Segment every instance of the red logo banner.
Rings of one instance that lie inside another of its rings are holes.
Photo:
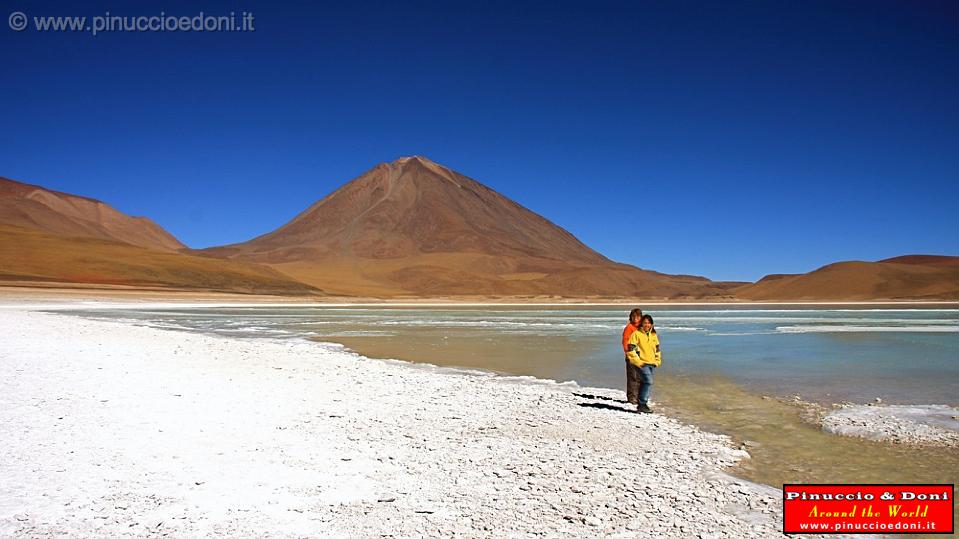
[[[833,533],[856,534],[945,534],[954,533],[954,501],[955,487],[951,484],[912,484],[890,485],[864,484],[860,485],[844,484],[785,484],[783,488],[783,533],[788,534]]]

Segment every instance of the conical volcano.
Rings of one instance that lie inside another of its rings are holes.
[[[268,264],[300,280],[334,293],[381,296],[510,296],[701,297],[719,294],[728,287],[697,277],[665,275],[610,261],[552,222],[478,182],[423,157],[405,157],[390,163],[382,163],[315,203],[277,230],[243,243],[208,249],[206,255],[244,259]]]

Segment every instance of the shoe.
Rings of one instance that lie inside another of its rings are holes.
[[[648,405],[641,402],[638,406],[637,411],[640,413],[652,413],[652,411]]]

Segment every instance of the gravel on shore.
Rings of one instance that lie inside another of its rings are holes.
[[[781,536],[781,492],[735,479],[721,471],[749,454],[731,447],[728,437],[704,432],[660,414],[635,414],[623,401],[622,392],[363,358],[335,347],[306,342],[233,339],[36,312],[0,310],[0,447],[0,536],[343,537],[720,537],[765,538]]]

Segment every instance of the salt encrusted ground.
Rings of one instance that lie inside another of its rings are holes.
[[[365,359],[312,343],[230,339],[9,309],[0,314],[0,536],[220,536],[294,537],[299,536],[630,537],[771,537],[781,535],[781,500],[776,490],[737,481],[718,471],[746,455],[730,447],[728,440],[662,416],[622,412],[622,393],[516,380]]]
[[[941,405],[871,405],[849,404],[826,413],[822,419],[823,428],[829,432],[837,434],[898,443],[952,447],[959,447],[959,409]]]

